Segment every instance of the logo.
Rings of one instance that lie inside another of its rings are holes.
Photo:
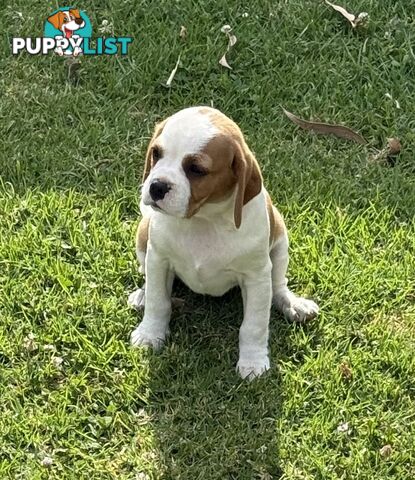
[[[112,55],[117,54],[126,55],[128,52],[128,48],[132,41],[132,37],[99,37],[92,39],[92,26],[89,18],[84,11],[71,7],[63,7],[53,12],[46,20],[44,24],[44,36],[35,38],[31,37],[26,38],[14,37],[12,40],[12,53],[15,55],[25,50],[28,54],[35,55],[41,54],[45,55],[52,51],[61,56],[96,55]]]

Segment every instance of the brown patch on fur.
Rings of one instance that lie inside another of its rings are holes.
[[[266,191],[266,202],[270,225],[270,237],[269,242],[270,246],[274,244],[277,239],[285,233],[286,229],[284,221],[282,216],[275,206],[272,203],[270,195]]]
[[[191,198],[188,213],[189,217],[198,211],[201,205],[206,202],[216,202],[229,196],[236,184],[237,187],[234,211],[234,219],[236,227],[239,228],[242,218],[242,207],[261,191],[262,185],[262,178],[259,166],[253,154],[248,147],[241,131],[235,122],[217,110],[206,107],[202,107],[199,112],[207,115],[221,133],[210,141],[202,150],[201,156],[206,155],[211,159],[212,167],[208,176],[191,178]]]
[[[208,171],[208,175],[204,176],[199,176],[188,173],[191,189],[191,193],[186,217],[194,215],[205,202],[218,202],[230,195],[237,180],[232,168],[232,164],[234,156],[234,151],[233,146],[226,135],[221,134],[209,141],[199,154],[185,157],[183,160],[183,167],[186,172],[189,165],[195,163]]]
[[[152,152],[154,144],[156,140],[161,134],[168,119],[168,118],[161,122],[156,125],[154,130],[153,135],[149,143],[146,153],[145,165],[144,169],[143,178],[142,182],[144,182],[148,176],[153,166],[152,157]]]
[[[136,238],[136,248],[137,250],[145,253],[147,250],[147,246],[149,234],[150,217],[143,217],[140,222],[137,229]]]

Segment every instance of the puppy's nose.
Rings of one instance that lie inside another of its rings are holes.
[[[81,25],[83,24],[84,20],[81,18],[75,18],[75,20],[76,24]]]
[[[155,201],[161,200],[165,197],[166,193],[170,190],[170,186],[166,183],[156,179],[150,185],[149,191],[150,193],[151,198]]]

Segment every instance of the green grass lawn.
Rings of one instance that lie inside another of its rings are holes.
[[[41,36],[44,19],[59,5],[51,1],[19,0],[5,3],[1,10],[2,40],[0,95],[0,479],[163,479],[410,480],[415,478],[415,162],[415,0],[347,0],[348,10],[369,12],[368,28],[354,31],[344,19],[320,0],[268,1],[104,1],[75,3],[91,17],[95,36],[103,20],[111,22],[115,35],[135,37],[128,57],[83,57],[78,81],[68,81],[65,60],[54,55],[12,57],[9,46],[11,36]],[[141,317],[126,306],[127,295],[142,282],[135,263],[134,236],[139,216],[138,197],[145,148],[155,122],[184,107],[197,104],[214,105],[239,123],[263,169],[265,184],[286,220],[291,240],[290,284],[296,292],[315,298],[322,309],[318,319],[304,326],[292,325],[272,311],[270,344],[272,368],[265,376],[250,383],[241,381],[235,372],[241,311],[240,292],[234,291],[220,299],[198,296],[179,286],[187,308],[172,315],[172,336],[161,354],[129,348],[129,334]],[[304,118],[346,124],[363,134],[371,144],[367,147],[301,131],[282,114],[281,105]],[[393,136],[401,138],[403,149],[394,167],[369,163],[371,147],[382,147]],[[228,56],[232,72],[217,64],[228,42],[220,28],[230,23],[239,41]],[[181,53],[181,64],[169,90],[164,85]],[[188,28],[186,41],[179,37],[181,24]],[[47,456],[53,459],[49,468],[41,464]]]

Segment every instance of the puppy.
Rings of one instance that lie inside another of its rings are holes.
[[[238,126],[218,110],[206,107],[192,107],[180,111],[157,125],[147,150],[140,208],[143,216],[137,231],[136,250],[141,272],[145,274],[145,286],[129,295],[129,303],[136,308],[144,307],[143,321],[131,334],[132,346],[148,345],[158,349],[163,345],[169,332],[172,284],[176,275],[196,293],[220,296],[236,285],[240,287],[243,300],[244,314],[239,334],[239,357],[237,369],[242,378],[259,376],[269,368],[268,337],[271,302],[290,320],[304,321],[317,316],[318,307],[314,302],[297,296],[288,289],[286,277],[288,262],[288,238],[284,221],[272,202],[264,186],[259,166],[253,154],[248,147]]]
[[[53,25],[55,29],[60,30],[63,34],[63,36],[57,36],[54,38],[59,39],[66,38],[68,39],[73,37],[74,39],[79,38],[79,35],[74,35],[75,31],[84,27],[85,23],[80,14],[79,9],[70,9],[66,11],[57,11],[53,16],[48,17],[48,21]],[[76,56],[83,52],[79,46],[74,48],[73,52],[69,49],[64,52],[61,47],[56,47],[55,52],[62,56],[63,55],[72,55]]]

